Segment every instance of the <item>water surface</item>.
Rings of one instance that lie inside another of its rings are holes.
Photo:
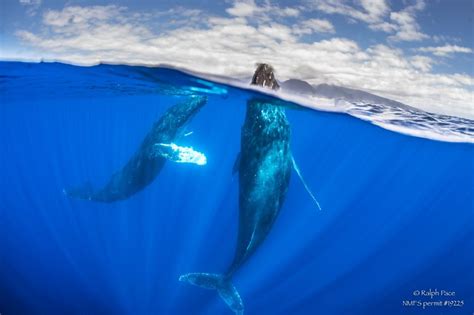
[[[247,101],[258,93],[202,80],[171,69],[103,65],[92,67],[78,67],[54,63],[35,64],[2,62],[0,66],[0,175],[0,313],[7,314],[232,314],[215,293],[178,282],[179,275],[190,272],[223,272],[232,260],[237,232],[238,204],[238,177],[231,173],[240,145],[240,133]],[[474,275],[472,254],[474,250],[473,144],[430,140],[390,131],[344,113],[333,113],[301,108],[285,103],[292,131],[292,151],[302,173],[323,208],[319,212],[294,172],[282,211],[266,241],[236,275],[234,283],[242,296],[247,314],[408,314],[447,314],[470,313],[474,308]],[[194,94],[208,95],[208,103],[187,127],[192,134],[180,140],[180,144],[198,148],[208,156],[206,166],[168,162],[157,179],[143,191],[125,201],[105,204],[67,198],[61,190],[88,181],[99,187],[129,159],[153,124],[167,108]],[[402,305],[403,300],[414,300],[413,291],[431,289],[456,291],[456,300],[464,300],[463,308],[431,307],[426,310]]]

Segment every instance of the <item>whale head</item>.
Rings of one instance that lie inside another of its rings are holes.
[[[275,78],[274,71],[273,67],[271,65],[263,63],[259,63],[258,65],[257,63],[257,68],[253,76],[251,84],[254,85],[260,86],[267,87],[274,90],[278,90],[280,86],[279,85]]]

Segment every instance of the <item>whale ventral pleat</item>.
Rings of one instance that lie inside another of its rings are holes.
[[[271,65],[263,63],[259,63],[261,64],[257,64],[257,68],[253,76],[251,84],[266,87],[268,87],[274,90],[278,90],[280,86],[279,85],[275,78],[274,71],[273,67]]]

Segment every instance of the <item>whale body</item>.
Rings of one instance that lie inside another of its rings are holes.
[[[156,144],[172,144],[176,138],[182,135],[184,126],[194,117],[207,102],[207,97],[195,95],[169,108],[153,126],[149,133],[148,133],[137,151],[121,170],[112,175],[107,184],[100,189],[95,190],[88,184],[78,188],[67,190],[64,192],[69,196],[77,198],[109,203],[125,199],[142,190],[154,180],[161,170],[170,156],[157,154]]]
[[[293,166],[293,160],[290,149],[290,127],[283,108],[271,103],[267,100],[254,98],[248,101],[245,120],[241,132],[241,152],[234,169],[239,172],[239,224],[237,244],[233,262],[224,274],[194,273],[182,275],[178,280],[209,289],[215,289],[228,306],[238,315],[243,314],[244,308],[242,300],[236,288],[232,285],[231,280],[234,274],[262,243],[270,231],[280,211],[285,199]],[[272,67],[260,63],[253,77],[252,84],[278,89],[278,84],[274,76]]]

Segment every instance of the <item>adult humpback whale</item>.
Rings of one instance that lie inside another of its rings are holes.
[[[178,146],[173,143],[175,139],[181,135],[183,128],[199,111],[207,103],[207,97],[203,96],[192,96],[184,101],[173,106],[167,110],[159,120],[155,123],[137,151],[124,167],[119,171],[112,175],[108,183],[101,189],[94,191],[88,184],[83,187],[64,191],[69,196],[84,199],[102,202],[112,202],[125,199],[143,189],[154,180],[163,167],[167,159],[176,160],[172,150],[177,151],[177,156],[180,153],[190,154],[189,153],[201,154],[200,153]],[[196,163],[201,165],[206,162],[199,155]],[[168,148],[172,149],[171,153]]]
[[[241,150],[234,169],[239,171],[239,229],[236,249],[233,262],[224,274],[192,273],[180,276],[179,280],[208,289],[215,289],[228,306],[237,314],[243,314],[244,307],[240,295],[231,282],[233,275],[244,262],[252,255],[268,234],[283,204],[287,191],[294,162],[290,149],[290,127],[282,107],[271,104],[264,100],[253,99],[247,102],[246,116],[241,133]],[[252,80],[252,84],[266,87],[276,90],[279,86],[274,76],[272,67],[266,64],[259,64]]]

